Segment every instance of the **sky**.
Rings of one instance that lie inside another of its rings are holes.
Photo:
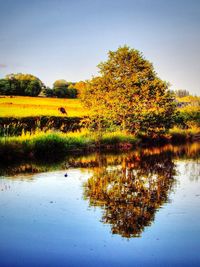
[[[159,77],[171,84],[171,89],[185,89],[193,94],[200,95],[200,0],[194,0],[4,0],[0,0],[0,79],[10,73],[29,73],[39,77],[47,86],[51,86],[56,79],[63,79],[74,82],[89,79],[98,73],[97,64],[107,59],[108,50],[116,51],[119,46],[127,45],[142,52],[145,58],[152,62]]]

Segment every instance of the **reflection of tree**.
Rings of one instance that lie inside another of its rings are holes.
[[[164,153],[157,155],[135,155],[127,158],[123,158],[120,167],[113,168],[104,166],[96,169],[93,176],[85,183],[85,195],[90,201],[90,205],[97,206],[101,206],[104,210],[102,222],[112,224],[112,232],[128,238],[140,236],[141,233],[144,229],[144,227],[150,225],[154,219],[154,215],[156,211],[162,204],[168,200],[168,195],[173,183],[174,167],[171,158],[171,153]]]
[[[185,164],[185,168],[184,172],[186,176],[187,175],[191,181],[198,181],[198,180],[200,176],[200,167],[199,169],[200,164],[200,160],[198,159],[191,161],[186,161]]]

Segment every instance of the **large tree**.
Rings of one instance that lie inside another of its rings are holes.
[[[124,46],[114,52],[110,51],[108,54],[108,60],[99,64],[98,66],[100,75],[89,81],[85,90],[82,96],[85,106],[91,110],[91,120],[97,124],[99,129],[102,127],[104,122],[111,124],[117,125],[123,129],[132,132],[160,133],[165,131],[170,128],[172,121],[175,108],[172,97],[168,89],[168,84],[160,79],[155,72],[152,64],[137,50]]]

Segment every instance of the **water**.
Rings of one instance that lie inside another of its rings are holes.
[[[61,169],[65,164],[49,172],[38,173],[34,174],[20,173],[14,175],[9,172],[0,178],[0,266],[30,266],[68,266],[110,266],[200,266],[200,203],[199,156],[200,148],[199,144],[177,147],[168,146],[161,149],[142,149],[127,154],[109,155],[92,155],[85,158],[73,159],[73,163],[84,168],[69,168],[65,178],[66,170]],[[24,164],[22,168],[13,168],[17,170],[24,170]],[[67,164],[71,166],[69,158]],[[27,164],[25,170],[29,169]]]

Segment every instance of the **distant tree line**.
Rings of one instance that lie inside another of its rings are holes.
[[[29,96],[38,96],[44,87],[44,85],[41,81],[41,80],[34,76],[30,74],[25,74],[19,73],[17,74],[11,74],[7,75],[4,79],[0,79],[0,94],[3,95],[10,95]]]
[[[53,85],[53,87],[52,89],[50,88],[49,87],[44,89],[44,93],[46,97],[50,97],[67,98],[77,98],[77,89],[75,87],[75,83],[69,82],[65,81],[67,80],[59,79],[61,80],[56,80]]]
[[[185,97],[190,95],[189,91],[188,91],[184,89],[177,89],[179,90],[175,90],[174,92],[176,96],[180,98]]]
[[[52,88],[46,87],[42,81],[38,78],[31,74],[26,74],[19,73],[15,74],[10,74],[5,76],[5,78],[1,79],[0,80],[0,95],[4,95],[25,96],[37,96],[40,94],[47,97],[68,98],[77,98],[84,87],[85,87],[86,83],[82,81],[76,83],[72,82],[67,82],[67,81],[63,79],[57,80],[53,83],[53,87]]]

